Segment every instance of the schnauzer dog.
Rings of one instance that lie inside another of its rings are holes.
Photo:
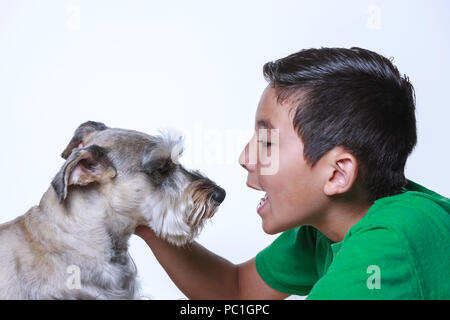
[[[189,171],[179,164],[178,159],[182,151],[181,138],[175,139],[169,134],[154,136],[135,131],[108,127],[99,122],[88,121],[80,125],[61,156],[66,160],[37,206],[33,207],[25,214],[10,222],[0,225],[0,299],[139,299],[136,268],[128,252],[128,240],[138,225],[148,225],[161,237],[174,245],[181,246],[189,243],[197,236],[207,219],[212,217],[225,196],[225,191],[198,171]],[[74,285],[68,279],[68,270],[79,270],[79,286]]]

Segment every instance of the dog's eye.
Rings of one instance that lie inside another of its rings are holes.
[[[157,169],[158,173],[160,173],[162,175],[166,175],[171,171],[171,167],[169,162],[168,164],[166,161],[166,163],[162,165],[162,166]]]
[[[175,169],[176,165],[168,159],[157,159],[145,164],[142,171],[146,173],[154,184],[157,185],[161,184],[164,180],[168,178]]]
[[[176,165],[172,162],[169,160],[165,160],[163,161],[158,163],[155,167],[154,172],[158,173],[161,176],[165,177],[169,175],[172,171],[174,171]]]

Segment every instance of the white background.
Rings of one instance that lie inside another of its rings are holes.
[[[251,134],[256,107],[266,83],[262,75],[262,64],[305,48],[360,46],[393,58],[401,73],[407,74],[415,86],[417,99],[418,144],[407,164],[407,177],[446,196],[450,196],[449,151],[448,147],[450,110],[448,102],[450,63],[450,3],[446,1],[133,1],[33,1],[1,0],[0,5],[0,114],[1,174],[0,199],[2,205],[0,223],[10,220],[37,204],[63,162],[59,155],[70,139],[77,126],[87,120],[100,121],[111,127],[119,127],[154,133],[158,128],[173,127],[198,137],[197,148],[190,163],[208,175],[227,190],[227,198],[214,218],[197,240],[204,246],[234,263],[239,263],[251,258],[275,238],[264,233],[255,209],[262,194],[245,186],[246,174],[237,161],[238,154]],[[145,292],[156,299],[176,299],[185,297],[172,283],[143,241],[133,235],[130,251],[137,265]],[[194,144],[194,138],[187,146],[187,153]],[[230,141],[226,153],[219,154]]]

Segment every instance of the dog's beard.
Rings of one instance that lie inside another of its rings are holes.
[[[168,203],[167,198],[153,204],[152,209],[152,213],[147,221],[148,226],[154,231],[157,236],[177,246],[182,246],[191,242],[196,238],[204,227],[206,222],[213,216],[217,208],[211,201],[195,201],[196,197],[186,201],[181,201],[178,203]]]

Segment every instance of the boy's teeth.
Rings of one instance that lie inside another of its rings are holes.
[[[267,199],[268,197],[267,192],[263,198],[262,197],[258,205],[258,208],[262,206]]]

